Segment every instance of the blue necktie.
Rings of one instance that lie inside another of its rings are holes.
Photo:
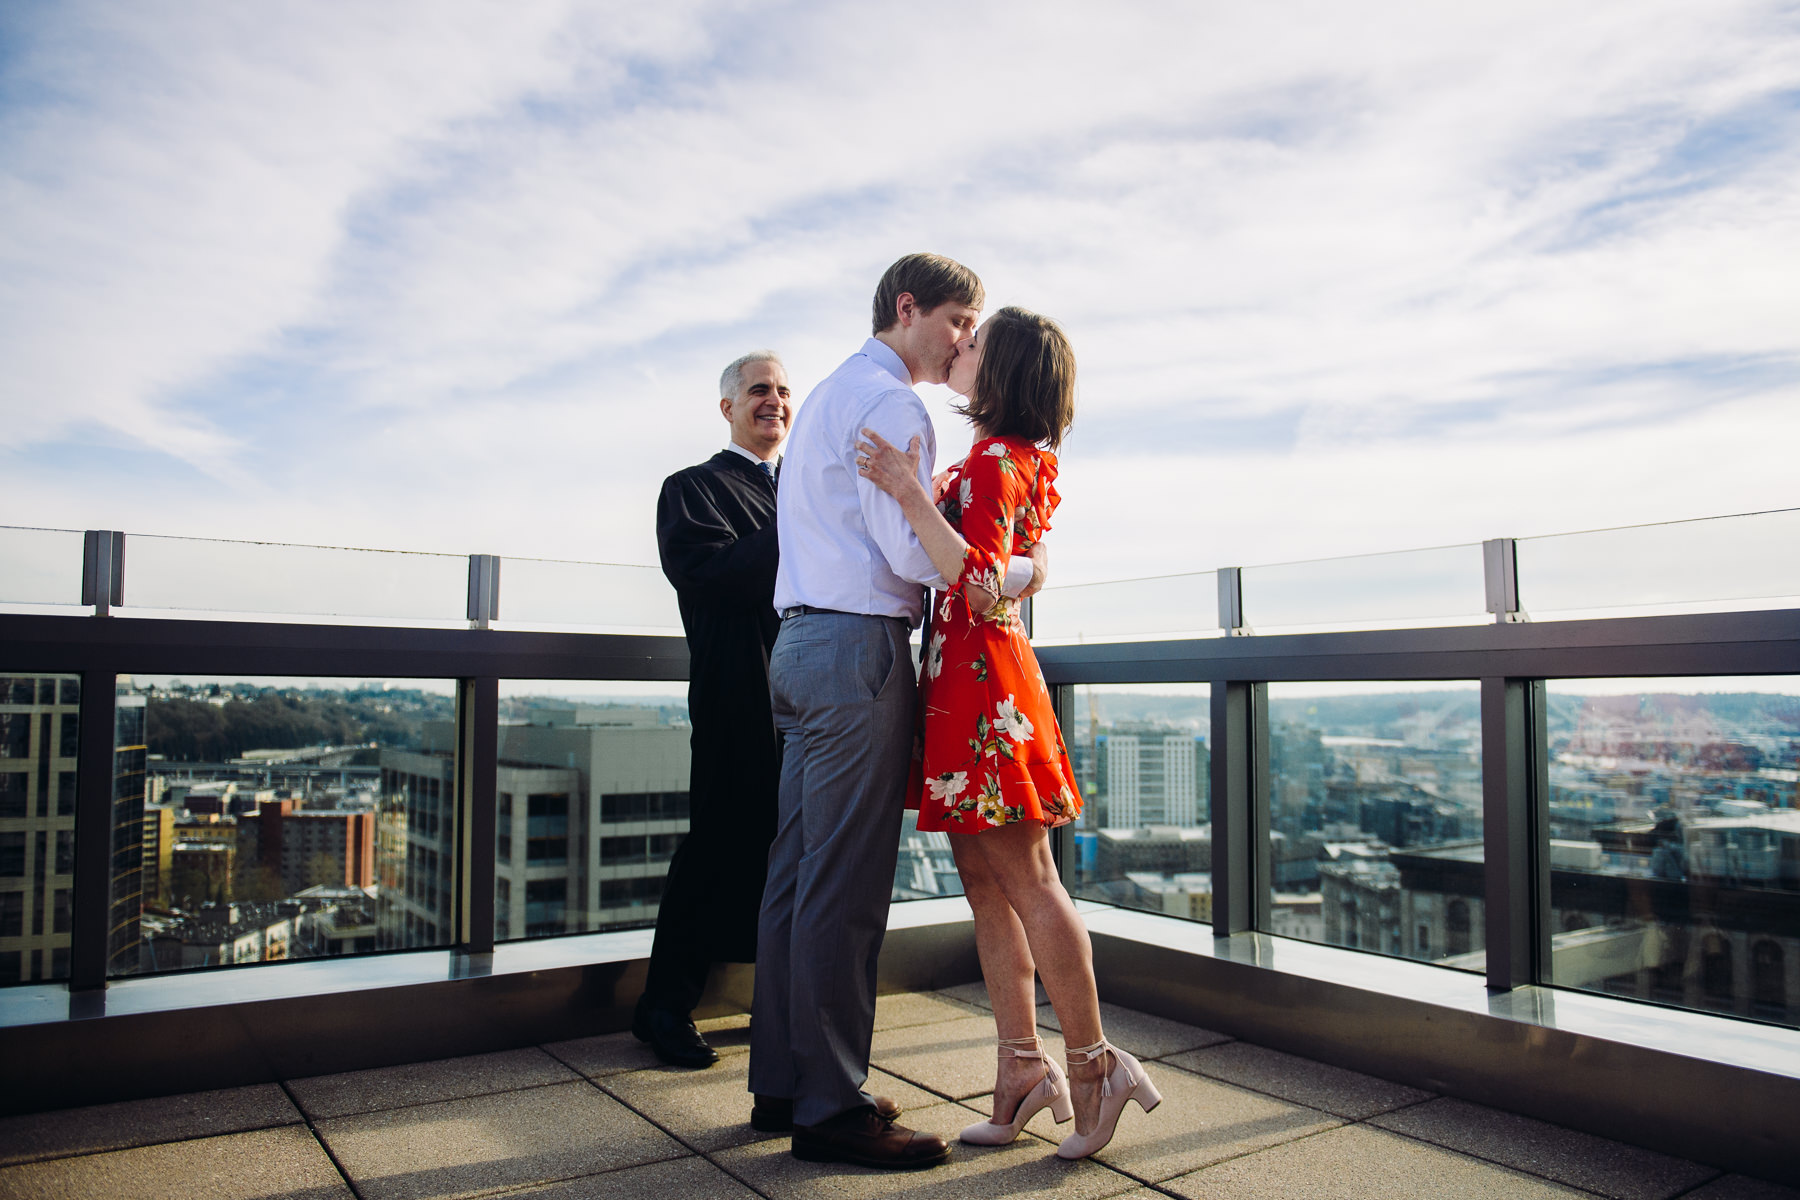
[[[778,483],[775,471],[772,465],[766,461],[762,461],[757,464],[759,468],[770,481],[771,485],[778,488]]]

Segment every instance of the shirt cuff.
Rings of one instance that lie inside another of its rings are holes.
[[[1007,598],[1016,598],[1030,585],[1034,571],[1034,564],[1027,555],[1015,555],[1009,561],[1006,577],[1002,591]]]

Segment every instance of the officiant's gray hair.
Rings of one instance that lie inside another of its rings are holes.
[[[732,361],[723,371],[720,378],[720,396],[725,399],[736,400],[739,396],[742,386],[742,372],[744,367],[755,362],[773,362],[785,371],[785,365],[777,353],[771,350],[764,349],[750,352]]]

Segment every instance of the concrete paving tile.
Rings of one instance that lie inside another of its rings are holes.
[[[692,1200],[697,1196],[709,1200],[758,1200],[755,1193],[702,1157],[690,1156],[504,1193],[505,1197],[529,1197],[533,1200],[618,1200],[621,1196],[634,1200]]]
[[[991,1010],[992,1005],[988,995],[985,982],[979,981],[938,989],[936,994],[960,1002]],[[1041,1007],[1048,1004],[1048,998],[1041,983],[1035,980],[1036,1004]]]
[[[667,1067],[612,1075],[597,1083],[608,1093],[671,1134],[691,1148],[704,1153],[778,1135],[757,1132],[748,1123],[753,1100],[747,1084],[748,1056],[738,1055],[701,1072]],[[940,1103],[942,1098],[875,1069],[866,1086],[875,1093],[888,1096],[907,1111]]]
[[[1734,1174],[1723,1176],[1687,1194],[1681,1200],[1800,1200],[1800,1190],[1769,1181]]]
[[[995,1084],[995,1025],[991,1016],[985,1015],[923,1026],[913,1026],[875,1032],[870,1059],[873,1065],[949,1099],[963,1099],[989,1092]],[[1059,1036],[1051,1031],[1041,1031],[1046,1051],[1062,1061],[1065,1051]]]
[[[365,1200],[398,1200],[469,1196],[524,1185],[556,1181],[686,1155],[681,1144],[585,1081],[335,1118],[316,1123],[316,1129]]]
[[[596,1079],[621,1072],[655,1068],[663,1065],[651,1050],[628,1031],[545,1044],[541,1048],[585,1077]],[[696,1027],[723,1060],[734,1054],[743,1054],[749,1051],[749,1014],[733,1014],[697,1022]]]
[[[1111,1043],[1139,1058],[1161,1058],[1179,1052],[1232,1041],[1228,1035],[1139,1012],[1102,1001],[1100,1008],[1105,1035]],[[1053,1009],[1047,1006],[1040,1013],[1039,1024],[1061,1031],[1060,1023]]]
[[[951,1021],[984,1014],[988,1011],[984,1007],[951,999],[932,993],[899,993],[877,997],[874,1030],[882,1030]]]
[[[299,1123],[304,1119],[278,1084],[262,1084],[245,1087],[198,1092],[168,1097],[98,1105],[0,1119],[0,1166]]]
[[[1170,1056],[1165,1060],[1172,1065],[1359,1121],[1399,1107],[1431,1099],[1431,1093],[1247,1043],[1236,1042]]]
[[[588,1079],[596,1079],[617,1073],[659,1067],[660,1062],[647,1046],[628,1032],[623,1032],[545,1044],[539,1047]]]
[[[1152,1184],[1217,1162],[1311,1135],[1343,1123],[1336,1118],[1318,1111],[1154,1063],[1145,1068],[1164,1096],[1164,1103],[1147,1115],[1134,1102],[1127,1105],[1117,1124],[1113,1140],[1095,1157],[1102,1162]],[[1026,1131],[1053,1144],[1074,1132],[1073,1121],[1057,1125],[1048,1110],[1042,1110],[1027,1123]],[[984,1116],[991,1114],[991,1095],[966,1100],[966,1106]]]
[[[1655,1200],[1675,1196],[1716,1175],[1717,1169],[1456,1099],[1444,1098],[1372,1119],[1371,1124],[1621,1200]]]
[[[1026,1138],[1004,1147],[990,1148],[954,1144],[947,1164],[921,1171],[879,1171],[840,1164],[809,1163],[793,1158],[786,1140],[768,1140],[734,1148],[713,1156],[718,1164],[771,1200],[809,1200],[816,1197],[853,1197],[864,1200],[901,1195],[919,1200],[987,1200],[1053,1196],[1061,1200],[1099,1200],[1106,1197],[1143,1194],[1137,1182],[1096,1162],[1062,1162],[1041,1141]],[[902,1124],[951,1139],[968,1119],[968,1109],[947,1102],[907,1115]]]
[[[1159,1186],[1167,1194],[1203,1200],[1363,1200],[1378,1196],[1383,1200],[1592,1200],[1591,1195],[1489,1163],[1364,1126],[1345,1126],[1162,1182]]]
[[[0,1168],[0,1195],[13,1200],[113,1200],[124,1197],[144,1200],[355,1200],[324,1150],[302,1126],[289,1126],[73,1157]]]
[[[288,1085],[302,1109],[314,1120],[579,1080],[578,1074],[540,1049],[530,1048],[292,1080]]]

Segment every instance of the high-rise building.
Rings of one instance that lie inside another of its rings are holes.
[[[1200,807],[1199,771],[1206,758],[1197,738],[1191,733],[1168,726],[1149,724],[1118,724],[1105,738],[1107,825],[1116,828],[1131,828],[1143,825],[1196,826]]]
[[[0,983],[68,977],[73,877],[80,679],[75,675],[0,676]]]
[[[525,724],[506,724],[500,731],[496,819],[496,936],[503,940],[654,922],[670,859],[688,827],[689,729],[663,723],[655,710],[635,708],[536,709]],[[382,794],[377,817],[378,924],[383,947],[441,944],[453,938],[449,871],[454,815],[452,722],[427,723],[419,750],[382,752]]]
[[[254,817],[243,818],[240,823],[255,826],[258,863],[278,876],[283,893],[289,896],[316,884],[360,888],[373,885],[375,877],[375,813],[371,810],[307,809],[292,799],[262,801]]]

